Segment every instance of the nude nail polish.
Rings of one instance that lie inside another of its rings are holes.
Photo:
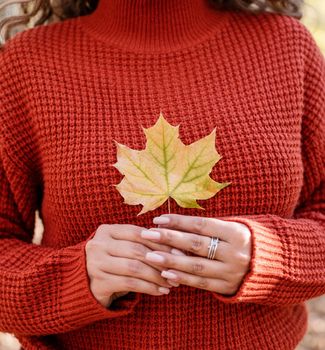
[[[153,223],[156,224],[166,224],[170,223],[170,218],[162,216],[158,217],[156,217],[153,219]]]
[[[173,280],[176,279],[177,279],[177,275],[171,272],[167,271],[162,271],[161,274],[162,277]]]
[[[160,232],[149,230],[142,230],[141,233],[141,237],[147,239],[153,239],[157,240],[160,239],[161,235]]]
[[[146,260],[157,263],[161,263],[165,261],[164,257],[158,254],[152,252],[148,252],[150,253],[147,253],[145,257],[146,259]]]
[[[170,290],[170,289],[164,287],[160,287],[158,288],[159,292],[160,292],[164,294],[169,294]]]

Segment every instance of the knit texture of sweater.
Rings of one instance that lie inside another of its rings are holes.
[[[325,70],[324,58],[310,33],[300,21],[288,16],[270,13],[255,15],[242,12],[217,10],[207,0],[101,0],[93,13],[87,15],[29,29],[9,39],[0,53],[0,160],[0,330],[16,334],[24,349],[131,350],[201,350],[205,349],[232,350],[293,350],[306,332],[307,314],[304,301],[325,293],[325,242],[324,131],[325,105],[324,92]],[[250,268],[236,294],[230,296],[182,285],[172,289],[169,295],[159,297],[132,292],[114,301],[109,308],[103,307],[91,293],[86,267],[85,245],[100,224],[131,224],[153,228],[152,218],[168,211],[166,205],[138,217],[140,206],[127,205],[114,186],[123,176],[112,166],[116,161],[116,141],[135,149],[143,149],[146,141],[141,127],[152,127],[161,111],[171,125],[180,125],[180,137],[186,145],[206,136],[216,127],[216,148],[222,157],[210,175],[217,182],[232,182],[214,197],[201,203],[206,210],[180,208],[172,200],[171,213],[214,217],[246,224],[252,233],[252,256]],[[41,244],[32,243],[36,210],[44,222],[44,234]]]

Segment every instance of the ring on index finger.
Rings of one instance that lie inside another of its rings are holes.
[[[216,254],[217,249],[219,242],[219,238],[215,237],[211,237],[210,245],[208,247],[208,251],[207,258],[210,259],[214,259]]]

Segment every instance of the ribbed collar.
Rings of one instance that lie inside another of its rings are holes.
[[[226,11],[217,10],[210,0],[99,0],[97,7],[91,14],[79,18],[81,26],[95,38],[110,45],[124,49],[128,51],[141,52],[169,52],[192,46],[206,39],[224,27],[229,15]]]

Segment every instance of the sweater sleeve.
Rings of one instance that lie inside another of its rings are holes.
[[[325,293],[325,187],[324,183],[325,161],[325,88],[325,66],[324,57],[308,30],[303,30],[302,48],[304,53],[304,107],[302,120],[301,153],[304,170],[304,180],[298,204],[292,217],[286,218],[271,214],[263,215],[251,215],[220,218],[225,220],[239,222],[247,225],[251,232],[252,238],[252,256],[249,270],[235,295],[229,296],[213,293],[216,298],[227,303],[245,302],[272,305],[288,305],[302,302]]]
[[[32,243],[35,220],[35,212],[39,206],[41,191],[41,178],[34,169],[33,151],[28,145],[30,129],[26,127],[28,117],[18,85],[23,83],[24,79],[13,79],[12,74],[18,59],[15,55],[9,59],[9,49],[0,53],[0,69],[2,78],[0,82],[0,237],[0,331],[13,333],[17,335],[44,335],[70,331],[99,320],[122,316],[130,313],[138,300],[139,294],[131,293],[115,301],[111,309],[106,309],[96,300],[90,290],[85,257],[85,246],[88,240],[92,238],[94,232],[89,232],[88,238],[74,245],[59,249],[55,249],[38,245]]]

